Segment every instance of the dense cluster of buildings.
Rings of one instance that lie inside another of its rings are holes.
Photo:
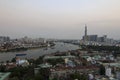
[[[111,46],[116,45],[118,44],[116,40],[109,38],[107,38],[107,35],[104,35],[100,37],[97,35],[96,34],[92,35],[88,35],[87,32],[87,26],[85,24],[85,34],[80,42],[81,44],[90,45],[107,45]]]
[[[91,53],[87,52],[89,51],[74,50],[72,51],[64,52],[60,52],[56,54],[57,53],[53,54],[45,55],[43,59],[44,63],[43,63],[39,65],[38,66],[38,67],[34,69],[36,75],[38,73],[41,68],[49,68],[50,72],[51,73],[49,77],[50,79],[51,80],[55,78],[57,78],[57,80],[64,80],[68,79],[69,75],[72,74],[78,73],[79,74],[83,74],[87,76],[85,77],[89,78],[86,80],[119,80],[120,78],[120,65],[118,60],[114,58],[114,57],[110,52],[109,54],[104,52],[100,52],[94,51]],[[53,64],[50,62],[54,62],[55,59],[56,63],[57,64]],[[101,71],[105,71],[104,72],[102,75]],[[59,59],[59,62],[56,61]],[[92,79],[88,79],[90,78],[92,77]]]
[[[8,71],[11,69],[19,67],[19,66],[24,67],[28,67],[30,64],[27,59],[21,59],[21,58],[17,56],[17,57],[14,58],[14,61],[10,61],[2,62],[0,64],[0,70],[3,72],[0,72],[0,80],[9,80],[10,76],[12,72],[5,72]]]
[[[84,80],[120,80],[120,58],[118,55],[115,59],[115,55],[113,55],[113,53],[109,51],[110,52],[102,51],[95,51],[88,49],[85,50],[81,48],[77,50],[75,50],[64,52],[58,52],[44,55],[42,59],[43,62],[40,64],[34,67],[34,74],[37,75],[40,71],[40,69],[45,69],[49,70],[48,75],[49,80],[55,80],[53,79],[62,80],[69,80],[71,74],[85,75],[86,79]],[[1,36],[0,39],[0,51],[6,51],[21,48],[33,48],[44,47],[52,45],[55,45],[51,43],[50,44],[51,40],[47,42],[45,39],[41,38],[34,39],[26,37],[19,39],[11,39],[8,37]],[[82,39],[83,40],[58,40],[62,42],[75,43],[79,43],[82,45],[96,45],[103,46],[101,45],[108,46],[120,46],[120,43],[115,40],[108,38],[107,39],[107,35],[100,37],[97,35],[88,35],[87,32],[87,27],[85,24],[85,34]],[[9,62],[1,63],[0,65],[5,67],[6,70],[20,66],[24,67],[32,65],[27,59],[21,59],[21,58],[16,56],[15,58],[15,62]],[[0,80],[8,80],[9,76],[11,73],[7,72],[9,73],[0,73]],[[73,80],[79,80],[77,77]]]
[[[115,40],[112,38],[108,38],[108,36],[107,35],[99,36],[96,34],[90,35],[86,32],[88,32],[87,27],[87,25],[85,25],[85,29],[84,34],[81,40],[77,39],[68,39],[54,40],[55,41],[62,42],[75,44],[80,45],[78,44],[83,45],[93,45],[102,46],[100,45],[107,46],[120,46],[120,40]]]
[[[80,75],[85,75],[87,79],[88,80],[120,80],[120,65],[119,63],[120,59],[118,56],[116,59],[112,53],[101,52],[95,51],[90,52],[79,49],[78,50],[74,50],[65,52],[58,52],[51,54],[47,54],[43,56],[43,63],[42,63],[38,65],[34,69],[34,74],[37,75],[39,73],[40,69],[49,69],[50,72],[48,72],[49,76],[49,80],[53,80],[53,79],[57,78],[57,80],[68,80],[71,74],[76,74],[76,73]],[[18,57],[16,57],[15,60],[15,62],[9,62],[0,64],[1,65],[3,65],[7,68],[5,69],[10,69],[18,66],[22,66],[25,67],[31,65],[26,59],[21,59]],[[7,73],[0,73],[0,80],[8,80],[10,74],[9,72]],[[77,78],[75,79],[77,80]]]
[[[48,42],[43,38],[40,38],[34,39],[26,37],[18,39],[10,39],[9,37],[1,36],[0,39],[0,51],[5,51],[16,50],[23,49],[32,48],[43,47],[48,46]]]

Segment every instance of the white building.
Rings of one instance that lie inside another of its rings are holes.
[[[111,68],[107,67],[109,68],[106,68],[105,75],[109,77],[112,75],[111,72]]]

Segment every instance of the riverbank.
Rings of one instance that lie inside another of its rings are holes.
[[[79,49],[79,47],[75,45],[65,43],[64,45],[64,43],[56,42],[54,46],[52,47],[48,47],[48,48],[46,51],[45,48],[39,48],[33,49],[29,49],[25,51],[11,52],[0,52],[0,62],[3,61],[12,60],[10,59],[14,58],[16,54],[26,54],[26,56],[22,56],[22,58],[32,59],[30,58],[35,59],[39,58],[39,56],[41,56],[45,54],[49,54],[54,53],[58,51],[62,52],[70,50],[74,50]]]
[[[25,51],[29,49],[27,48],[22,47],[20,48],[16,48],[8,49],[4,49],[0,50],[1,54],[3,52],[14,52]]]
[[[50,46],[46,45],[40,46],[28,47],[21,47],[17,48],[5,49],[1,49],[0,51],[1,53],[8,52],[18,52],[30,50],[35,49],[45,48],[50,47],[52,47],[56,45],[53,43],[51,44],[48,45]]]

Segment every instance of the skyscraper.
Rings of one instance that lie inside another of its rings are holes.
[[[85,23],[85,32],[84,41],[87,41],[87,25]]]

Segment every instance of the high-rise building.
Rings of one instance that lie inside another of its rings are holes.
[[[88,35],[87,38],[88,41],[93,41],[97,42],[98,36],[99,35]]]
[[[106,42],[107,40],[107,35],[105,35],[101,37],[98,37],[98,42]]]
[[[83,40],[86,41],[87,41],[87,25],[85,23],[85,35],[83,36]]]
[[[104,35],[100,37],[97,37],[99,36],[95,34],[93,35],[88,35],[87,32],[87,25],[85,25],[85,28],[84,35],[80,43],[81,44],[90,45],[90,44],[94,45],[98,44],[96,45],[100,44],[98,45],[102,44],[100,45],[115,45],[116,43],[117,42],[113,39],[109,38],[107,38],[107,35]]]
[[[10,38],[5,36],[0,36],[0,42],[5,42],[10,41]]]

